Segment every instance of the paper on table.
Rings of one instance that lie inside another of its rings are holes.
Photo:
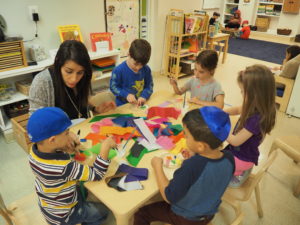
[[[170,138],[166,136],[160,136],[157,140],[156,142],[164,149],[169,150],[173,148],[174,148],[174,144]]]
[[[123,176],[120,180],[118,184],[118,188],[119,187],[127,191],[134,190],[142,190],[143,188],[143,187],[140,183],[139,181],[127,182],[125,182],[126,176]]]
[[[143,136],[147,139],[149,143],[154,144],[156,143],[156,139],[152,132],[149,129],[145,123],[145,121],[141,118],[137,119],[134,120],[134,121],[138,127],[141,132],[142,132]]]
[[[145,139],[143,139],[139,141],[139,144],[143,145],[148,151],[151,151],[156,150],[161,148],[162,147],[158,144],[154,143],[150,143]]]
[[[175,155],[176,155],[182,151],[183,149],[187,148],[186,144],[186,140],[185,138],[181,138],[176,144],[175,148],[170,151],[170,153],[174,154]]]

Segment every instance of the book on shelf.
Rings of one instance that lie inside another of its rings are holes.
[[[67,25],[63,26],[58,26],[58,30],[61,42],[65,41],[66,40],[75,40],[83,42],[82,36],[79,25]]]
[[[190,34],[204,31],[205,29],[205,18],[203,16],[199,15],[190,15],[186,14],[185,17],[185,32],[186,34]]]
[[[192,30],[192,29],[194,25],[195,19],[191,16],[186,15],[184,21],[185,21],[184,26],[185,24],[185,32],[183,33],[188,34],[193,33]]]
[[[90,33],[90,37],[92,50],[94,52],[104,52],[111,51],[112,49],[112,44],[111,33],[107,32],[102,32],[100,33]]]

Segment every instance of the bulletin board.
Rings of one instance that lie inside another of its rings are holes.
[[[203,0],[203,7],[201,8],[206,9],[222,8],[221,7],[222,0]]]
[[[127,56],[130,45],[133,40],[139,38],[139,11],[140,13],[139,4],[140,0],[104,0],[105,8],[106,31],[112,33],[112,38],[113,48],[121,50],[121,57]]]

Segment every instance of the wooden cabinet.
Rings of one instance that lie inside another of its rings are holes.
[[[300,0],[285,0],[284,3],[283,8],[283,12],[286,13],[294,13],[298,14],[299,12],[300,4]]]

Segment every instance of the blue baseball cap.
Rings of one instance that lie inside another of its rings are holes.
[[[37,110],[31,115],[28,121],[27,125],[27,129],[28,135],[31,141],[34,142],[38,142],[46,139],[53,136],[57,135],[61,133],[67,129],[72,125],[71,121],[68,116],[62,109],[55,107],[46,107]]]
[[[229,135],[231,127],[231,123],[230,121],[229,114],[225,112],[217,107],[213,106],[206,106],[199,109],[199,110],[206,124],[214,136],[220,140],[222,142],[226,140]]]

